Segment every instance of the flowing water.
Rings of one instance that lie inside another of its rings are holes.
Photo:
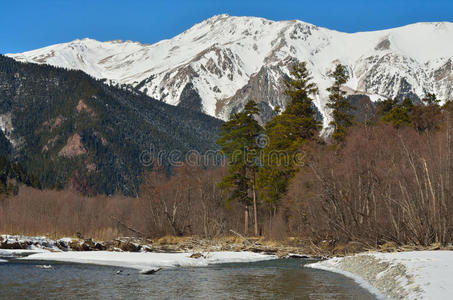
[[[11,259],[5,262],[0,262],[0,299],[352,299],[377,299],[350,279],[338,274],[302,267],[310,261],[299,259],[290,259],[259,262],[212,265],[207,267],[193,267],[164,269],[153,275],[142,275],[137,270],[114,267],[83,264],[63,263]],[[49,269],[42,268],[43,265],[52,265]]]

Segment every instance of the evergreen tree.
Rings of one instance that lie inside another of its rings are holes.
[[[376,105],[377,105],[377,111],[378,113],[381,117],[385,115],[391,111],[398,103],[397,99],[389,99],[391,98],[380,101],[378,101]]]
[[[393,106],[391,108],[387,106],[387,110],[383,112],[382,116],[382,120],[391,124],[397,128],[404,126],[409,126],[412,124],[411,117],[411,113],[414,106],[410,98],[406,98],[400,103],[398,105],[396,100],[387,100],[387,102],[392,102]]]
[[[289,96],[290,100],[285,110],[284,115],[297,117],[297,121],[294,125],[298,128],[297,132],[298,132],[297,136],[303,139],[307,139],[311,138],[317,134],[320,128],[320,123],[315,118],[316,111],[315,113],[312,96],[318,94],[318,89],[315,83],[311,82],[312,79],[304,61],[302,63],[295,65],[291,73],[292,79],[285,82],[286,87],[285,94]]]
[[[315,113],[312,96],[316,94],[318,90],[315,84],[311,82],[312,79],[309,72],[306,67],[306,63],[303,62],[294,66],[291,73],[292,77],[290,80],[285,82],[287,88],[285,92],[289,97],[289,101],[284,112],[276,115],[273,119],[266,124],[266,134],[269,141],[263,150],[263,167],[260,169],[258,182],[262,199],[268,203],[268,207],[275,210],[275,205],[286,192],[288,188],[290,180],[296,172],[298,167],[297,162],[299,151],[305,141],[313,138],[317,135],[320,128],[320,124],[315,118]]]
[[[335,141],[339,142],[343,141],[346,132],[346,128],[351,126],[353,123],[354,117],[351,111],[355,109],[345,97],[346,93],[345,91],[341,90],[342,85],[346,83],[348,79],[348,76],[346,72],[346,68],[342,65],[338,64],[333,72],[330,76],[335,80],[333,85],[326,90],[330,92],[329,99],[327,105],[328,108],[332,109],[332,116],[333,120],[329,123],[334,127],[334,132],[332,136]]]
[[[245,210],[245,220],[244,224],[245,228],[244,232],[247,234],[248,228],[248,212],[249,206],[253,205],[254,221],[254,234],[258,236],[256,176],[259,166],[259,157],[261,150],[257,142],[263,129],[253,117],[259,113],[256,103],[253,101],[249,101],[242,112],[233,114],[229,121],[225,122],[221,128],[219,140],[217,142],[229,162],[228,175],[221,180],[219,187],[230,192],[229,200],[237,200],[244,205]]]
[[[3,156],[0,155],[0,199],[4,196],[16,195],[19,189],[19,185],[24,185],[31,186],[37,188],[41,187],[38,181],[35,176],[28,174],[20,164],[16,162],[12,162]]]
[[[427,105],[437,105],[440,101],[436,96],[434,93],[429,93],[425,95],[425,97],[421,100]]]

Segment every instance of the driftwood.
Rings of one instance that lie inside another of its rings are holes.
[[[231,229],[230,228],[230,232],[241,238],[245,243],[246,241],[246,244],[251,245],[252,245],[252,243],[242,235],[235,231]]]
[[[117,218],[113,216],[110,216],[110,218],[117,222],[120,225],[124,227],[130,231],[135,233],[143,237],[147,236],[143,233],[135,229],[130,226],[129,226],[122,222]]]

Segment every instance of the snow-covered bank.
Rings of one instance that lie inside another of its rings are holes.
[[[143,252],[139,253],[123,252],[95,251],[81,252],[45,252],[33,254],[21,259],[32,260],[59,261],[81,263],[104,265],[132,268],[142,270],[157,268],[161,268],[195,266],[206,266],[211,264],[228,263],[251,262],[275,259],[278,257],[271,255],[267,255],[250,252],[216,252],[204,253],[200,258],[191,258],[191,253],[159,253]]]
[[[381,297],[385,296],[391,299],[449,299],[451,295],[453,283],[453,251],[415,251],[411,252],[381,253],[366,253],[348,257],[336,258],[308,265],[308,267],[326,270],[343,274],[354,279],[364,287]]]
[[[19,249],[28,250],[35,250],[46,249],[59,250],[61,245],[68,247],[67,244],[73,240],[70,238],[65,238],[57,240],[53,240],[44,236],[40,237],[33,237],[18,235],[10,235],[2,234],[0,237],[0,252],[3,249],[12,249],[21,250]]]
[[[41,249],[28,250],[26,249],[0,249],[0,257],[4,258],[15,257],[20,257],[38,253],[47,252],[47,250]]]
[[[67,262],[107,265],[145,270],[157,268],[165,268],[183,266],[206,266],[211,264],[228,263],[249,262],[276,259],[276,255],[263,254],[264,250],[259,253],[254,252],[241,249],[241,245],[236,246],[232,244],[227,246],[235,250],[225,250],[221,248],[213,251],[208,247],[195,248],[192,244],[185,245],[173,245],[154,243],[149,240],[150,244],[140,244],[128,238],[123,238],[105,242],[86,239],[65,238],[54,240],[44,237],[31,237],[16,235],[0,235],[0,257],[8,259],[11,257],[29,260],[58,261]]]

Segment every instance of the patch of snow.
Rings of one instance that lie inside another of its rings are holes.
[[[394,277],[393,280],[405,293],[408,299],[449,299],[451,296],[451,288],[453,285],[453,251],[415,251],[411,252],[383,253],[367,253],[345,258],[335,258],[309,265],[308,267],[326,270],[339,273],[352,278],[365,287],[372,291],[379,287],[379,293],[384,294],[385,292],[379,282],[384,277],[389,274]],[[359,260],[364,257],[374,258],[376,262],[365,266],[369,269],[373,269],[378,265],[383,266],[387,266],[385,270],[376,274],[374,279],[364,280],[362,272],[349,271],[345,271],[345,262],[348,260]],[[405,271],[394,272],[395,268]]]
[[[27,249],[0,249],[0,257],[18,257],[23,256],[40,253],[47,252],[49,251],[42,249],[25,250]]]
[[[335,262],[338,258],[335,258],[328,260],[331,264],[328,264],[324,261],[311,264],[305,265],[305,267],[323,270],[340,274],[345,276],[354,280],[358,285],[367,290],[381,300],[385,300],[388,299],[384,294],[368,282],[359,276],[350,272],[342,270],[336,267],[335,266]]]
[[[56,245],[57,242],[62,241],[70,241],[70,238],[64,238],[56,241],[43,236],[44,237],[33,237],[18,235],[0,235],[0,240],[7,244],[12,244],[19,243],[22,245],[27,245],[27,250],[37,250],[45,248],[50,249],[57,251],[61,251]],[[4,251],[1,248],[0,251]]]
[[[60,241],[65,243],[69,243],[73,241],[75,239],[67,237],[66,238],[62,238],[57,241]]]
[[[146,270],[158,268],[163,268],[195,266],[199,267],[214,264],[228,263],[251,262],[275,259],[278,257],[271,255],[267,255],[250,252],[216,252],[204,253],[204,256],[196,259],[189,256],[193,253],[159,253],[143,252],[139,253],[123,252],[93,251],[85,252],[44,252],[31,255],[20,259],[27,260],[59,261],[91,264],[105,265],[132,268],[142,270]]]
[[[380,95],[374,94],[369,94],[368,96],[372,102],[376,102],[381,101],[386,99],[388,98]]]

